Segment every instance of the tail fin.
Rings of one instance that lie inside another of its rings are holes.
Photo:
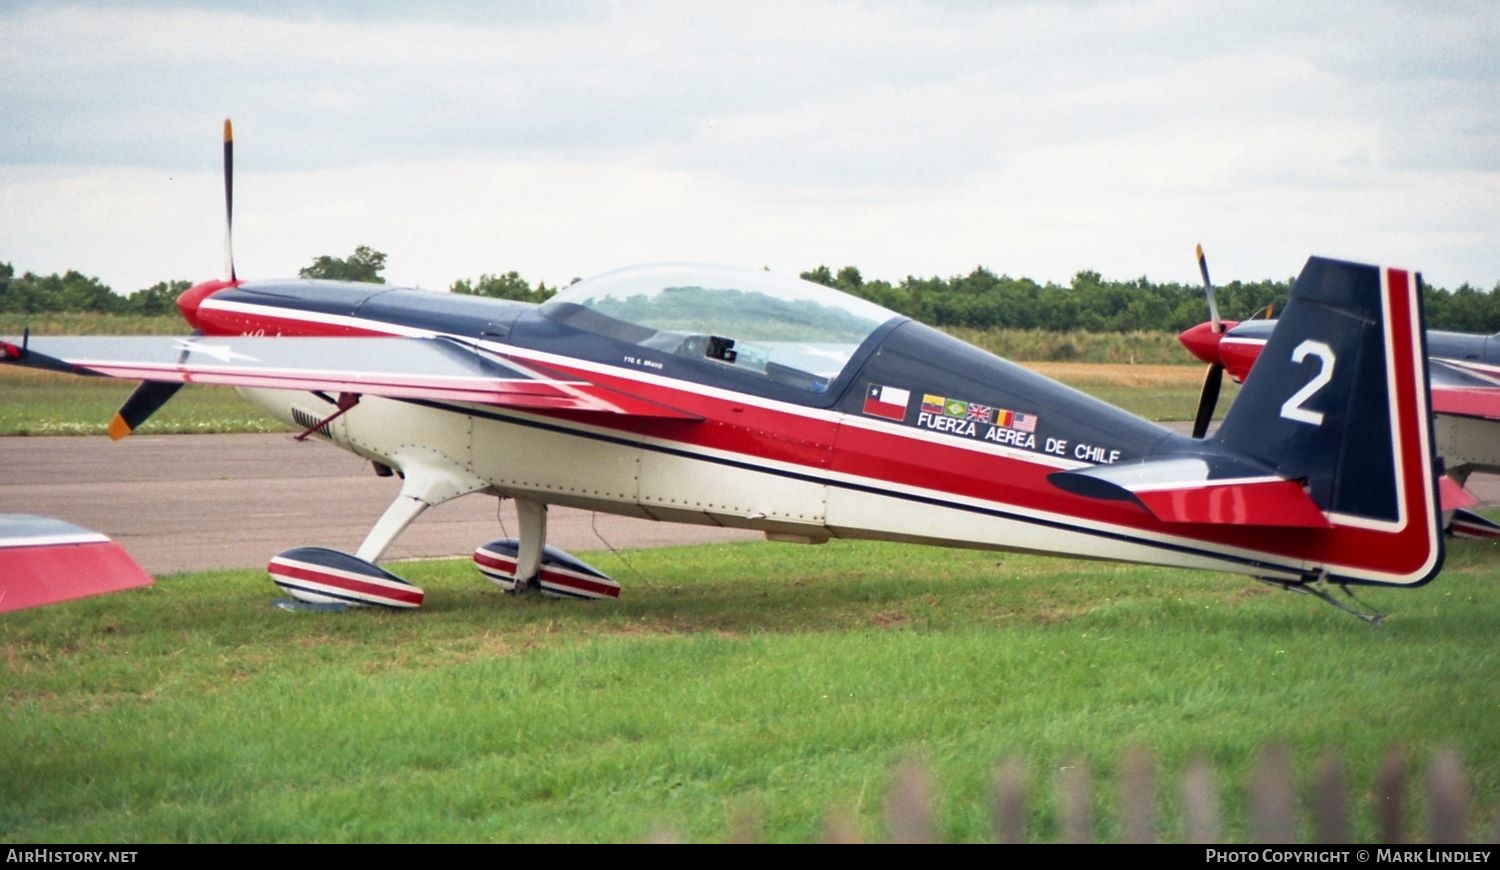
[[[1420,275],[1405,271],[1311,257],[1293,287],[1288,306],[1214,439],[1225,447],[1269,465],[1287,478],[1299,480],[1333,525],[1314,560],[1339,582],[1419,585],[1433,578],[1443,562],[1437,496]]]

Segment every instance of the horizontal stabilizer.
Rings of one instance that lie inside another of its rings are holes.
[[[1329,528],[1329,521],[1299,483],[1271,475],[1245,473],[1251,469],[1226,466],[1220,460],[1215,467],[1198,457],[1164,457],[1119,465],[1103,465],[1052,474],[1048,479],[1060,488],[1079,495],[1106,500],[1132,500],[1161,521],[1172,523],[1199,524],[1229,524],[1272,527]]]
[[[1500,540],[1500,525],[1482,515],[1463,509],[1458,509],[1453,512],[1452,519],[1448,527],[1449,533],[1458,538],[1485,540]]]
[[[1466,489],[1462,484],[1448,476],[1441,476],[1438,481],[1440,509],[1444,512],[1448,512],[1469,507],[1479,503],[1479,499]]]
[[[1488,420],[1500,420],[1500,389],[1492,388],[1443,388],[1435,386],[1432,389],[1432,408],[1435,413]]]
[[[153,580],[122,547],[104,535],[64,521],[31,515],[0,515],[0,613],[151,585]]]
[[[1454,359],[1433,359],[1429,362],[1433,413],[1487,420],[1500,420],[1500,372],[1494,364],[1475,361]]]

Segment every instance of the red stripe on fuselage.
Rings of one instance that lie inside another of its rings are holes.
[[[217,303],[210,297],[199,306],[197,314],[200,330],[207,336],[218,336],[365,337],[406,334],[390,326],[372,320],[369,327],[310,319],[316,312],[306,312],[304,317],[297,317],[298,312],[285,315],[273,314],[266,310],[246,311],[240,306],[231,307]],[[269,306],[259,305],[254,307],[262,310]],[[343,315],[340,320],[349,319]]]

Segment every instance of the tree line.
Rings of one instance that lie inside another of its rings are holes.
[[[1096,271],[1080,271],[1065,285],[997,274],[981,265],[967,274],[942,278],[909,276],[899,282],[865,279],[857,267],[848,265],[836,271],[822,265],[800,274],[804,279],[842,290],[934,326],[1100,332],[1181,331],[1208,318],[1201,285],[1151,282],[1145,277],[1124,281],[1105,279]],[[0,313],[82,312],[157,315],[174,313],[176,296],[191,285],[188,281],[165,281],[123,296],[95,278],[71,270],[61,275],[16,274],[12,264],[0,260]],[[1425,288],[1428,328],[1489,334],[1500,331],[1500,284],[1488,291],[1465,284],[1454,290]],[[1293,278],[1229,283],[1215,288],[1220,312],[1228,319],[1244,319],[1279,310],[1285,303]],[[299,272],[300,277],[384,283],[385,253],[360,245],[350,257],[320,256]],[[454,281],[449,292],[533,302],[543,302],[557,291],[540,281],[535,286],[513,271]]]

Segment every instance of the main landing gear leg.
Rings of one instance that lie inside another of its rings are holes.
[[[512,591],[517,593],[540,588],[540,574],[545,546],[547,525],[547,504],[518,497],[516,504],[520,527],[519,534],[515,585]]]
[[[469,475],[458,473],[453,469],[431,469],[419,464],[408,464],[403,467],[404,478],[401,491],[372,528],[355,556],[372,563],[380,559],[403,531],[426,509],[483,488],[483,482]]]
[[[484,488],[485,484],[456,463],[441,461],[440,457],[422,457],[429,461],[407,459],[398,463],[404,474],[403,489],[371,529],[356,555],[321,547],[298,547],[273,557],[267,568],[275,585],[290,594],[293,600],[276,602],[285,609],[340,609],[350,606],[381,606],[393,608],[414,608],[422,605],[424,591],[375,564],[410,523],[427,508]]]

